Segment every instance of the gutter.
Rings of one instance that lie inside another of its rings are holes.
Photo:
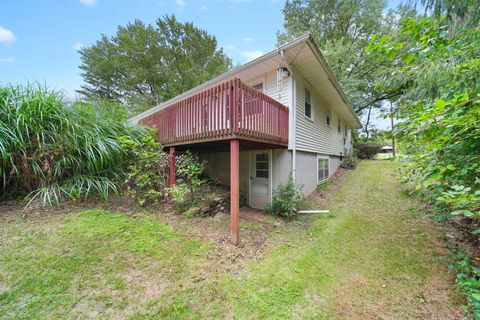
[[[296,179],[296,89],[294,72],[290,67],[290,65],[284,55],[284,49],[280,50],[280,47],[277,51],[281,58],[281,59],[285,64],[287,69],[290,74],[291,78],[291,101],[292,123],[292,128],[288,128],[292,130],[292,140],[291,144],[292,148],[292,166],[291,173],[294,180]]]

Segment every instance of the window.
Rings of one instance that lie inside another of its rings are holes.
[[[330,126],[330,124],[331,114],[329,109],[327,109],[327,113],[326,120],[327,125]]]
[[[255,156],[255,177],[258,178],[269,178],[269,165],[268,154],[266,153],[257,153]]]
[[[252,87],[258,91],[263,93],[263,83],[260,83],[255,85]]]
[[[340,135],[341,132],[341,123],[340,119],[337,119],[337,130]]]
[[[305,116],[311,119],[313,118],[312,113],[311,96],[310,92],[309,90],[305,88]]]
[[[317,182],[320,183],[326,180],[328,180],[329,176],[329,159],[325,157],[320,157],[320,155],[317,159]]]

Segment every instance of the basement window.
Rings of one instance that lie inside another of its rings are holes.
[[[317,158],[317,183],[320,183],[325,181],[328,180],[329,176],[329,157],[319,156]]]
[[[305,106],[304,113],[306,117],[313,120],[312,108],[311,99],[311,94],[309,90],[305,88]]]

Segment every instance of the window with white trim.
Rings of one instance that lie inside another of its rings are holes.
[[[313,119],[312,107],[311,100],[311,95],[310,91],[306,88],[305,89],[305,106],[304,113],[307,118]]]
[[[329,179],[329,158],[327,157],[318,156],[317,159],[317,183],[320,183]]]

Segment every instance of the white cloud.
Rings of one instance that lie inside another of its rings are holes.
[[[247,61],[255,60],[254,59],[259,57],[264,54],[262,51],[258,50],[254,50],[250,51],[242,51],[239,53],[247,59]]]
[[[247,38],[243,38],[242,41],[246,43],[250,43],[254,41],[252,38],[251,38],[245,37]]]
[[[84,46],[82,43],[78,42],[73,45],[73,49],[75,49],[77,51],[81,50]]]
[[[8,29],[4,28],[0,26],[0,43],[4,43],[13,42],[16,38],[12,31]]]
[[[183,0],[176,0],[176,4],[177,6],[182,8],[186,6],[186,2]]]
[[[220,46],[226,50],[236,50],[236,47],[232,44],[225,44]]]
[[[7,63],[14,62],[15,60],[15,58],[11,56],[7,57],[0,57],[0,63]]]
[[[90,7],[94,6],[96,4],[97,0],[80,0],[81,4],[86,5],[84,6]]]
[[[204,12],[208,11],[208,7],[204,4],[202,4],[200,8],[200,10]]]

